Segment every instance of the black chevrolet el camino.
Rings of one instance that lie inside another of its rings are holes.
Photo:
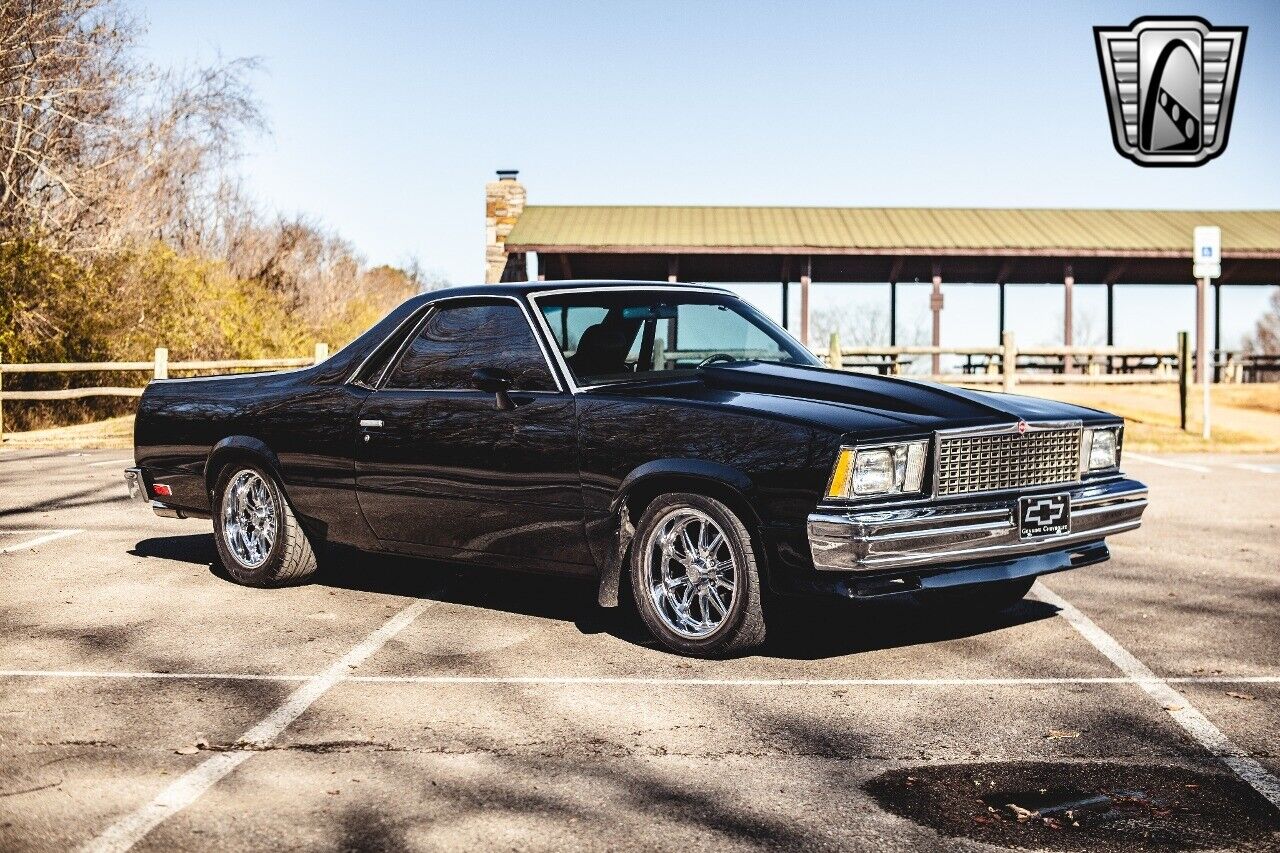
[[[1148,491],[1119,471],[1123,421],[1110,414],[1054,402],[825,369],[805,348],[740,298],[714,287],[644,283],[556,282],[450,289],[412,298],[330,360],[296,372],[153,381],[142,396],[135,427],[136,466],[125,473],[132,494],[164,516],[212,518],[218,552],[229,575],[245,585],[270,586],[299,582],[314,572],[325,544],[594,578],[601,606],[615,606],[627,585],[653,637],[669,649],[691,655],[723,655],[751,649],[765,639],[764,595],[862,599],[906,593],[949,607],[1000,609],[1022,598],[1037,576],[1107,560],[1106,536],[1139,527]]]

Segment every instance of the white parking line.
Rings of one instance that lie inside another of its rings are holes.
[[[1244,470],[1252,471],[1267,474],[1275,474],[1280,473],[1280,465],[1272,465],[1241,463],[1233,463],[1233,467]]]
[[[47,670],[8,669],[0,671],[0,677],[29,678],[77,678],[92,679],[213,680],[279,681],[306,681],[316,676],[301,674],[212,673],[195,673],[144,671]]]
[[[112,465],[123,465],[124,467],[128,467],[132,460],[125,458],[127,459],[116,459],[104,460],[87,463],[87,467],[94,467]]]
[[[1212,469],[1206,466],[1183,462],[1161,459],[1132,452],[1126,451],[1124,454],[1124,458],[1166,467],[1185,470],[1189,470],[1201,473],[1212,473]]]
[[[215,784],[256,753],[247,748],[219,753],[201,763],[168,786],[147,804],[119,820],[81,849],[96,853],[127,851],[159,824],[194,802]],[[308,678],[283,704],[238,739],[237,745],[260,748],[270,743],[327,691],[350,676],[350,670],[361,664],[435,602],[430,600],[418,600],[402,610],[358,644],[321,674]]]
[[[1100,652],[1162,706],[1172,719],[1206,749],[1278,809],[1280,809],[1280,781],[1230,740],[1181,694],[1168,686],[1169,679],[1162,679],[1074,606],[1050,590],[1041,582],[1037,582],[1033,595],[1041,601],[1059,608],[1061,616]]]
[[[343,680],[354,683],[458,685],[639,686],[782,687],[904,687],[1080,685],[1121,685],[1145,683],[1143,679],[1126,676],[1084,677],[948,678],[838,678],[816,679],[794,678],[741,678],[566,676],[512,676],[352,675]],[[42,678],[265,681],[289,682],[306,681],[316,676],[298,674],[216,673],[134,671],[51,670],[0,669],[0,677]],[[1280,675],[1154,677],[1144,680],[1151,682],[1205,685],[1280,684]]]
[[[13,545],[0,548],[0,554],[8,554],[31,549],[50,542],[84,532],[84,529],[59,529],[49,531],[38,537]],[[20,531],[24,533],[34,533],[43,531]]]

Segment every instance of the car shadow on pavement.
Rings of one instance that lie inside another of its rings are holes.
[[[1051,618],[1057,614],[1058,608],[1040,601],[1024,600],[1006,610],[994,612],[941,611],[934,607],[924,607],[908,594],[898,597],[871,601],[803,600],[791,599],[775,602],[771,612],[767,611],[770,622],[770,634],[763,652],[773,657],[797,660],[812,660],[973,637]]]
[[[621,608],[600,608],[596,602],[596,586],[592,580],[367,553],[331,548],[313,582],[334,588],[439,601],[571,623],[585,635],[605,633],[625,642],[648,648],[657,647],[631,605],[630,591],[624,583]],[[765,603],[770,624],[769,639],[756,655],[793,660],[814,660],[981,635],[1049,618],[1058,612],[1054,606],[1029,599],[999,613],[945,613],[921,607],[910,596],[891,599],[855,602],[802,599],[776,599]],[[138,542],[130,554],[199,564],[223,581],[232,582],[218,560],[211,533],[149,538]]]

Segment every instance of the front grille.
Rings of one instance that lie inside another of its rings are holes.
[[[948,437],[940,437],[936,473],[936,495],[946,496],[1074,482],[1079,479],[1080,427],[1033,429],[1022,435],[1016,432]]]

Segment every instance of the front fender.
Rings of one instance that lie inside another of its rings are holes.
[[[647,487],[651,488],[657,478],[669,480],[685,479],[705,481],[709,484],[732,489],[749,502],[755,491],[754,483],[749,476],[740,470],[724,464],[703,460],[670,458],[654,460],[642,464],[624,477],[611,504],[611,511],[616,514],[620,507],[630,496]]]

